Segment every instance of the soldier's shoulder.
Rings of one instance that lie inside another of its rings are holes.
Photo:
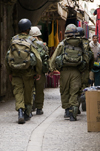
[[[29,34],[27,38],[33,42],[36,41],[36,37],[35,39],[32,35],[31,37]]]
[[[60,41],[57,47],[64,46],[64,40],[61,41],[61,43]]]
[[[12,40],[18,39],[19,38],[19,34],[18,34],[14,36],[13,35]]]
[[[49,49],[48,48],[46,42],[44,42],[40,40],[36,40],[35,43],[37,46],[43,48],[45,50]]]
[[[87,38],[83,37],[82,40],[89,42],[89,40]]]
[[[90,41],[86,38],[82,38],[83,45],[84,44],[89,45]]]

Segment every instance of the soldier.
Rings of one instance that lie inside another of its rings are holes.
[[[90,46],[89,40],[86,38],[85,39],[84,33],[84,29],[81,27],[77,27],[77,31],[78,33],[77,37],[80,37],[82,41],[82,47],[84,51],[83,52],[83,58],[87,63],[86,67],[84,68],[86,69],[83,68],[85,70],[81,71],[82,86],[81,89],[82,91],[84,88],[89,86],[89,73],[93,67],[94,63],[94,56]],[[82,68],[82,66],[80,67]],[[87,54],[89,55],[86,55]]]
[[[19,21],[18,26],[20,31],[21,32],[13,37],[12,38],[11,43],[9,47],[9,51],[7,52],[6,59],[6,63],[7,69],[9,73],[9,78],[11,82],[13,87],[13,91],[16,101],[15,103],[16,109],[18,112],[18,123],[21,124],[25,123],[25,121],[29,120],[31,116],[30,115],[32,108],[33,100],[32,91],[33,93],[34,81],[34,75],[40,75],[42,68],[42,62],[40,56],[32,42],[33,36],[32,38],[29,34],[29,32],[31,28],[31,21],[28,19],[24,18]]]
[[[82,43],[82,49],[84,50],[83,53],[83,61],[84,59],[87,63],[87,66],[86,64],[85,68],[81,66],[81,71],[80,69],[81,76],[81,80],[82,84],[79,97],[79,106],[81,102],[82,103],[82,107],[83,111],[86,111],[86,106],[85,97],[85,93],[83,92],[84,88],[88,87],[89,85],[89,73],[93,67],[94,62],[94,58],[93,53],[91,50],[91,48],[89,44],[89,40],[85,38],[84,29],[81,27],[77,27],[77,31],[78,33],[77,37],[78,37],[81,39]],[[79,109],[78,114],[79,114],[81,113]],[[86,55],[87,53],[88,55],[88,56]]]
[[[38,51],[41,57],[42,61],[42,67],[41,78],[37,81],[36,79],[35,84],[35,93],[36,91],[35,99],[33,105],[35,106],[36,110],[36,114],[39,115],[43,114],[43,110],[42,110],[44,102],[44,94],[45,78],[45,73],[48,72],[49,68],[48,59],[49,59],[48,50],[48,46],[47,48],[46,43],[42,42],[40,38],[40,37],[42,34],[40,30],[37,26],[32,26],[30,31],[30,35],[34,37],[34,39],[33,44],[37,47],[37,51]]]
[[[60,42],[55,51],[51,59],[50,63],[50,67],[51,71],[55,70],[56,68],[59,69],[60,73],[60,89],[62,105],[62,108],[65,109],[65,113],[64,118],[70,118],[70,121],[76,121],[77,119],[78,107],[79,105],[78,100],[78,96],[80,92],[81,86],[81,72],[85,69],[87,64],[86,60],[81,59],[83,58],[83,57],[82,43],[80,38],[76,38],[77,34],[77,28],[74,24],[70,24],[66,27],[65,32],[65,39],[61,42]],[[87,59],[88,57],[88,53],[86,57]]]

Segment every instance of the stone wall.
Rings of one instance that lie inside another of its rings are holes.
[[[8,49],[10,40],[11,38],[14,34],[14,29],[13,24],[14,26],[13,15],[13,10],[15,3],[13,3],[10,1],[4,1],[0,2],[0,99],[2,96],[6,96],[5,95],[9,97],[9,95],[11,96],[12,94],[11,85],[8,79],[8,76],[6,71],[5,62],[5,56]]]

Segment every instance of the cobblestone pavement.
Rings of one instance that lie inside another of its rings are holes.
[[[78,121],[74,122],[70,122],[69,120],[65,120],[63,116],[64,115],[64,111],[61,107],[59,88],[48,88],[50,89],[45,89],[45,98],[44,109],[44,114],[40,116],[37,116],[33,111],[33,116],[30,121],[28,121],[24,124],[23,125],[19,124],[17,124],[18,114],[15,110],[15,101],[14,99],[0,103],[0,151],[100,151],[100,133],[92,132],[87,132],[86,112],[82,112],[78,117]]]

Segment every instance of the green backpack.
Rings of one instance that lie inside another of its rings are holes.
[[[36,64],[36,58],[34,53],[32,52],[31,51],[32,43],[30,39],[30,35],[29,37],[24,39],[20,39],[18,35],[16,36],[12,39],[12,40],[11,44],[9,48],[9,50],[7,54],[7,59],[6,59],[9,65],[12,69],[26,69],[30,66],[34,67]]]
[[[49,71],[49,65],[48,58],[49,60],[48,49],[46,45],[44,45],[44,43],[42,41],[38,40],[34,42],[35,46],[36,44],[37,50],[39,53],[42,60],[42,69],[43,73],[45,73]]]
[[[77,39],[72,38],[71,40],[69,39],[67,44],[67,40],[66,40],[62,42],[63,48],[62,53],[58,56],[56,58],[55,62],[57,69],[60,69],[62,67],[69,66],[73,66],[75,67],[81,64],[83,60],[83,52],[81,47],[79,47],[80,45],[80,41],[81,40]]]
[[[64,45],[64,49],[62,55],[63,65],[66,66],[75,66],[75,67],[82,63],[82,49],[79,47],[75,47],[70,45],[66,45],[65,47]]]
[[[83,72],[87,67],[88,64],[91,69],[93,65],[93,54],[89,46],[89,42],[88,39],[84,38],[69,38],[69,39],[62,41],[61,45],[63,46],[63,50],[61,54],[58,56],[57,56],[55,60],[56,68],[60,71],[62,67],[67,66],[77,66],[77,69],[81,72]]]

